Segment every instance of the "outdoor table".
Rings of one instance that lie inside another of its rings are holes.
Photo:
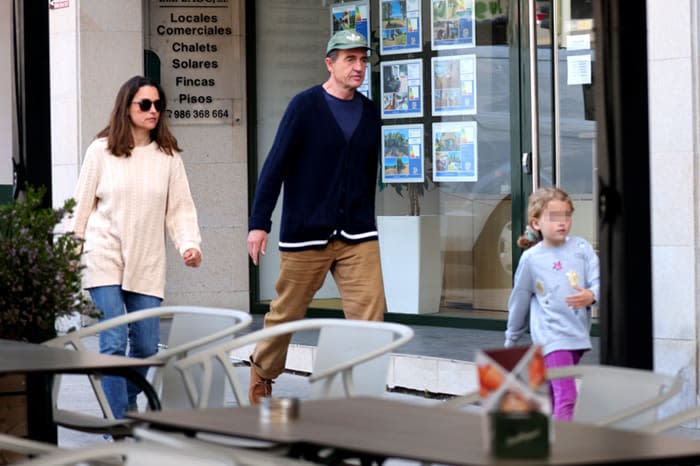
[[[700,460],[700,442],[692,440],[572,423],[554,422],[555,437],[549,458],[533,460],[505,460],[493,457],[486,451],[482,436],[482,419],[480,415],[433,405],[420,405],[379,398],[354,398],[302,401],[298,419],[282,423],[260,423],[259,410],[256,406],[193,410],[170,410],[158,412],[128,413],[128,417],[148,422],[153,427],[190,433],[202,432],[270,441],[290,445],[293,451],[299,451],[299,446],[310,446],[356,452],[358,456],[372,459],[397,458],[456,465],[570,465],[593,464],[698,464]]]
[[[57,438],[56,427],[53,421],[53,411],[51,377],[45,377],[36,384],[36,391],[29,387],[32,375],[47,376],[59,373],[121,376],[129,379],[145,392],[151,410],[160,410],[160,402],[157,394],[150,383],[134,368],[140,367],[159,366],[164,363],[156,359],[146,358],[142,359],[108,355],[97,353],[50,347],[45,345],[0,339],[0,374],[28,374],[28,397],[33,402],[28,404],[30,431],[29,435],[31,439],[56,443]]]

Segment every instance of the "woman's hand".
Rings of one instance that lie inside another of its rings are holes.
[[[198,268],[200,266],[202,258],[201,252],[195,248],[190,248],[185,251],[183,255],[183,259],[186,266]]]

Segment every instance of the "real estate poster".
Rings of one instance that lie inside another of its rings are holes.
[[[362,0],[360,1],[352,1],[334,4],[330,6],[331,12],[331,35],[341,30],[354,30],[364,36],[367,40],[367,47],[370,47],[370,35],[369,0]]]
[[[422,59],[413,59],[411,60],[403,60],[382,62],[380,66],[380,76],[382,105],[381,114],[382,118],[396,118],[419,117],[423,116],[423,84]]]
[[[422,48],[422,27],[421,4],[420,0],[380,0],[380,53],[384,55],[415,52],[420,52]]]
[[[433,50],[439,50],[471,47],[475,47],[475,23],[474,0],[431,0],[431,42]]]
[[[432,128],[433,166],[433,182],[474,182],[478,181],[477,164],[478,160],[476,139],[477,133],[476,122],[470,121],[448,122],[433,123]]]
[[[412,124],[410,125],[391,125],[382,127],[382,183],[407,183],[424,181],[424,157],[423,124]]]
[[[476,55],[464,55],[433,57],[431,74],[432,94],[432,112],[435,116],[476,114]]]

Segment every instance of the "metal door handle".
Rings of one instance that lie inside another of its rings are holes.
[[[522,155],[521,161],[522,171],[524,174],[530,174],[532,173],[531,156],[531,152],[524,152]]]

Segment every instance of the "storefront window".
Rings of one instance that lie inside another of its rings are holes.
[[[382,145],[376,206],[388,312],[505,318],[513,271],[513,217],[525,214],[512,211],[513,192],[522,190],[520,158],[526,131],[522,126],[526,91],[518,87],[526,68],[513,32],[521,30],[511,24],[510,0],[361,0],[338,2],[261,0],[256,2],[257,151],[260,168],[272,143],[281,116],[293,95],[328,78],[322,59],[327,40],[334,31],[348,27],[369,35],[372,50],[367,81],[361,91],[377,103],[382,115]],[[560,116],[552,113],[552,55],[566,61],[566,49],[552,47],[548,1],[537,3],[538,71],[541,101],[542,185],[561,184],[577,200],[577,217],[583,211],[585,231],[574,231],[594,242],[592,214],[592,144],[595,126],[585,101],[591,86],[567,86],[566,65],[559,76],[562,81]],[[275,211],[267,256],[260,267],[259,300],[264,303],[273,298],[278,268],[277,242],[279,213]],[[331,278],[327,279],[312,306],[320,308],[339,308],[339,294]],[[552,127],[562,132],[560,149],[554,148]],[[591,26],[584,20],[566,23],[568,28]],[[561,151],[561,165],[556,167],[554,151]],[[420,233],[414,243],[407,242],[412,233]],[[573,17],[569,3],[563,14]]]
[[[422,183],[384,183],[378,196],[378,216],[405,216],[415,213],[415,202],[419,204],[421,217],[437,216],[438,221],[426,228],[438,228],[433,232],[424,231],[430,238],[424,238],[419,247],[431,251],[420,261],[419,270],[437,275],[414,284],[406,272],[397,282],[405,291],[418,287],[423,293],[428,287],[439,286],[439,295],[425,298],[416,311],[402,301],[392,310],[393,279],[385,277],[389,312],[439,312],[443,315],[461,315],[470,310],[505,310],[511,282],[511,119],[510,76],[511,70],[508,1],[464,2],[441,1],[421,2],[379,1],[382,18],[374,21],[373,35],[391,44],[405,40],[396,33],[402,23],[410,25],[416,18],[410,6],[420,5],[422,51],[404,54],[399,47],[389,56],[379,56],[380,68],[395,60],[407,60],[421,64],[422,117],[405,117],[392,110],[385,115],[384,124],[388,126],[416,124],[422,128],[425,174]],[[388,87],[385,72],[377,102],[385,109],[395,107],[398,99],[403,106],[410,104],[411,85],[402,83],[402,90],[394,91]],[[393,181],[398,177],[388,177],[385,163],[384,181]],[[383,267],[395,258],[383,259]],[[384,158],[392,158],[385,149]],[[408,249],[406,255],[418,253]],[[385,243],[393,240],[384,236]]]

